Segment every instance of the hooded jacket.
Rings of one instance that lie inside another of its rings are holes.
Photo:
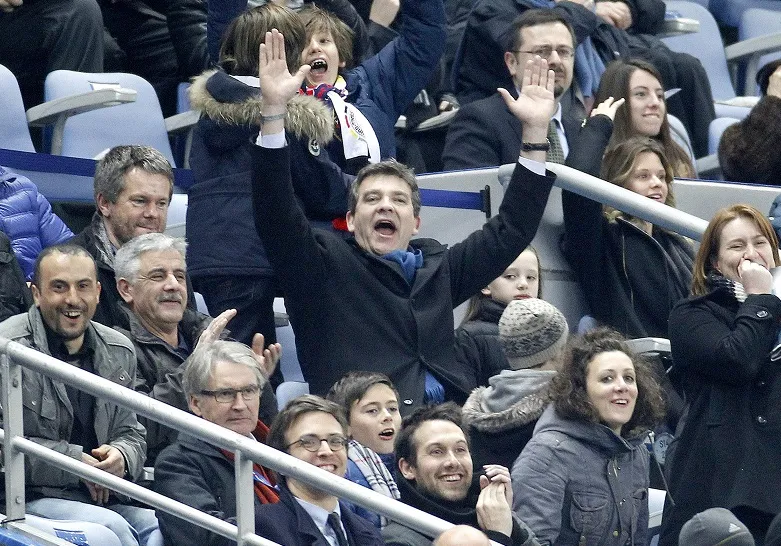
[[[0,167],[0,230],[8,236],[26,279],[31,280],[35,261],[39,253],[46,247],[66,242],[74,236],[71,230],[53,213],[50,203],[38,190],[34,183],[25,177],[14,173]]]
[[[471,452],[475,468],[480,468],[486,464],[497,464],[511,468],[525,446],[531,438],[538,419],[548,403],[548,384],[555,374],[553,370],[524,370],[504,370],[489,380],[490,386],[475,389],[464,405],[462,411],[464,423],[469,433]]]
[[[526,522],[543,545],[620,546],[645,546],[648,523],[649,454],[640,436],[629,439],[621,438],[604,425],[578,420],[561,418],[550,404],[539,419],[533,436],[513,466],[511,474],[514,494],[513,509],[516,515]]]
[[[248,149],[257,136],[263,102],[258,89],[246,85],[222,72],[208,72],[195,80],[191,90],[191,104],[204,115],[195,130],[191,155],[195,185],[190,189],[187,215],[188,269],[192,276],[231,275],[269,276],[273,273],[252,224],[250,159]],[[402,33],[377,54],[343,74],[348,94],[346,101],[354,105],[366,118],[375,132],[383,160],[396,155],[394,126],[399,116],[428,82],[440,58],[445,40],[445,18],[441,0],[402,1],[400,16],[404,22]],[[357,172],[347,165],[340,140],[333,139],[334,123],[330,107],[314,97],[296,96],[289,102],[286,129],[291,158],[293,188],[306,216],[310,220],[329,222],[346,215],[349,186]],[[241,252],[236,252],[236,246],[223,244],[227,241],[241,241]]]

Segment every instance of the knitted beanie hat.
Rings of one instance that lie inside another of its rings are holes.
[[[546,301],[534,298],[513,301],[508,304],[499,321],[499,339],[511,367],[514,370],[531,368],[542,364],[556,355],[566,343],[568,334],[568,325],[565,318],[558,309]]]
[[[751,534],[743,523],[735,517],[733,513],[724,508],[712,508],[697,514],[684,524],[679,535],[679,544],[689,546],[754,546],[755,542]]]

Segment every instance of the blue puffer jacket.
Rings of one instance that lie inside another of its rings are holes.
[[[53,213],[49,201],[38,190],[34,183],[25,177],[14,173],[0,167],[0,230],[6,234],[11,241],[12,247],[27,280],[31,279],[36,258],[43,248],[66,242],[74,236],[71,230]]]

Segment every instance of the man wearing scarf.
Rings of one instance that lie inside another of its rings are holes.
[[[401,494],[401,501],[435,516],[459,525],[466,525],[482,530],[490,539],[507,546],[529,546],[538,544],[533,534],[512,512],[512,491],[508,469],[498,465],[485,465],[483,474],[475,476],[466,435],[462,427],[460,408],[452,402],[440,405],[419,409],[405,420],[396,444],[396,454],[398,461],[397,483]],[[396,522],[392,522],[382,531],[386,545],[428,546],[432,543],[429,537]]]
[[[207,339],[205,345],[197,349],[186,363],[182,379],[183,387],[191,410],[194,414],[239,434],[265,442],[269,429],[258,417],[261,393],[268,380],[259,366],[258,357],[250,347],[237,342]],[[237,512],[234,479],[234,454],[192,436],[181,434],[176,442],[162,451],[156,460],[154,488],[159,493],[227,521],[235,523]],[[233,542],[201,527],[184,521],[169,513],[158,511],[157,515],[166,544],[184,545],[229,544]],[[279,502],[279,492],[275,479],[269,470],[255,463],[253,476],[254,480],[255,506]]]

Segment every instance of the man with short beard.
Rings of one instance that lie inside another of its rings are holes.
[[[401,501],[435,516],[459,525],[467,525],[483,531],[491,540],[507,546],[528,546],[539,545],[531,530],[512,513],[512,491],[508,468],[497,465],[484,465],[484,475],[474,476],[468,440],[462,427],[461,410],[456,404],[449,402],[436,406],[420,408],[405,419],[396,444],[396,455],[398,462],[397,482],[401,495]],[[397,522],[391,522],[383,530],[383,537],[387,546],[431,546],[432,542],[430,538]]]
[[[552,119],[561,152],[560,156],[554,157],[549,152],[547,160],[562,163],[569,149],[575,144],[585,113],[581,100],[576,97],[572,85],[574,67],[575,35],[572,26],[557,10],[531,9],[516,18],[508,35],[503,60],[514,85],[505,88],[516,98],[522,86],[524,67],[528,59],[538,55],[547,59],[549,69],[554,71],[555,77],[554,95],[556,102],[556,110]],[[522,123],[510,111],[499,92],[490,96],[462,106],[450,126],[443,151],[444,170],[454,170],[497,166],[516,162],[523,139]],[[552,151],[555,139],[549,134]]]
[[[86,371],[130,389],[136,374],[136,360],[132,344],[123,335],[92,320],[101,290],[96,274],[95,262],[86,250],[73,244],[45,248],[36,261],[32,285],[34,304],[27,313],[13,316],[0,324],[0,335]],[[133,411],[65,384],[33,370],[23,368],[23,421],[25,438],[121,478],[136,480],[142,473],[146,450],[145,431]],[[26,512],[45,518],[81,520],[104,525],[116,534],[124,546],[142,546],[160,539],[157,521],[152,510],[121,504],[108,488],[84,480],[35,457],[25,457]]]
[[[129,329],[116,328],[133,342],[137,353],[138,371],[134,389],[182,410],[188,411],[188,402],[182,386],[182,377],[185,361],[192,353],[204,332],[212,322],[211,317],[188,307],[186,254],[186,242],[181,238],[174,238],[161,233],[149,233],[131,239],[118,250],[114,259],[117,291],[124,301],[119,307],[125,312]],[[141,416],[141,421],[147,429],[147,466],[153,465],[157,454],[176,439],[177,431]],[[276,413],[276,400],[270,384],[266,382],[262,393],[259,417],[269,423]],[[235,313],[228,311],[215,323],[207,334],[211,338],[228,336],[224,326]],[[259,356],[264,354],[262,335],[256,334],[252,348]],[[277,362],[274,358],[270,369],[262,371],[269,374]]]
[[[173,191],[173,171],[168,161],[160,152],[149,146],[125,145],[112,148],[97,164],[94,179],[94,196],[97,209],[90,224],[70,242],[86,249],[96,262],[98,269],[98,279],[103,287],[102,297],[95,312],[94,320],[105,325],[129,328],[126,316],[119,306],[122,299],[117,291],[114,270],[114,257],[118,249],[132,238],[147,233],[163,233],[166,227],[168,209]],[[186,279],[189,307],[195,309],[195,299],[188,276]]]

